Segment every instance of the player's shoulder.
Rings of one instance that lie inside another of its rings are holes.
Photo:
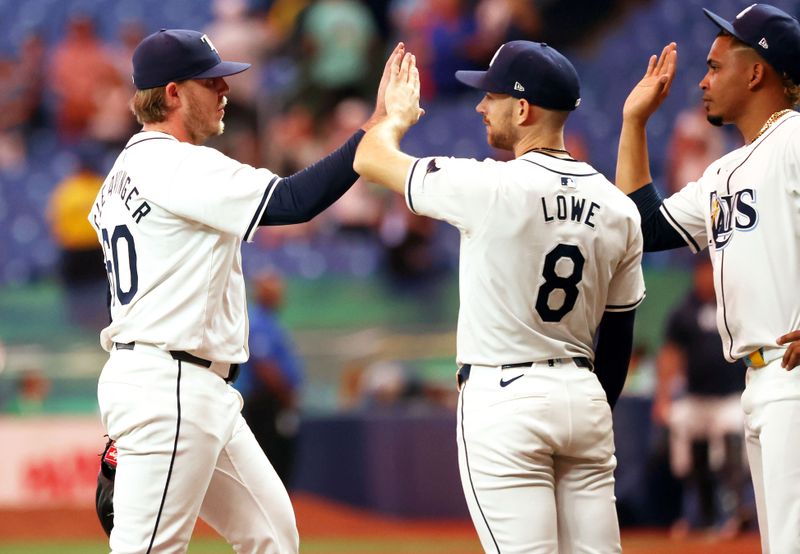
[[[636,204],[623,192],[607,178],[603,175],[599,173],[590,185],[595,188],[597,193],[608,206],[617,213],[619,217],[631,220],[639,224],[640,220],[640,215]]]

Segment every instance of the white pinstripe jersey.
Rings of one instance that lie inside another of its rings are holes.
[[[594,359],[593,337],[604,312],[633,310],[644,298],[644,284],[641,267],[642,243],[639,214],[633,202],[588,164],[532,152],[508,162],[437,157],[417,160],[407,175],[406,202],[413,212],[449,222],[461,231],[460,264],[460,306],[457,335],[457,362],[462,363],[497,365],[578,356]]]
[[[101,332],[101,344],[108,351],[115,342],[141,342],[153,344],[167,350],[184,350],[211,361],[237,363],[246,361],[248,325],[240,249],[242,240],[251,241],[278,178],[266,169],[256,169],[227,157],[216,150],[179,141],[166,133],[142,132],[133,136],[118,158],[100,190],[89,218],[103,247],[112,295],[111,311],[112,323]]]
[[[794,112],[779,118],[759,139],[724,156],[710,165],[699,180],[691,183],[664,201],[661,212],[695,252],[708,247],[714,267],[717,302],[717,323],[722,338],[725,356],[730,362],[764,346],[776,346],[776,338],[792,330],[800,329],[800,200],[800,115]]]

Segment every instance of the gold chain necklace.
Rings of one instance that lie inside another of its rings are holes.
[[[757,140],[774,122],[784,115],[793,111],[792,109],[785,109],[775,112],[771,115],[760,129],[757,134],[750,142],[751,144]]]

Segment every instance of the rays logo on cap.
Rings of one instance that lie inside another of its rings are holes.
[[[201,42],[205,43],[213,52],[218,53],[218,51],[213,44],[209,38],[206,34],[203,34],[201,38],[200,37]]]
[[[757,5],[755,4],[753,4],[751,5],[740,12],[736,17],[736,19],[740,19],[741,18],[754,7]]]

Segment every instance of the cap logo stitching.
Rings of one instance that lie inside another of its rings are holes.
[[[758,4],[753,4],[751,5],[740,12],[736,17],[736,19],[740,19],[741,18],[754,7]]]
[[[764,38],[762,37],[759,41],[758,43],[762,48],[767,49],[769,48],[766,38]]]
[[[218,54],[217,50],[209,38],[206,34],[204,34],[200,37],[201,42],[205,43],[212,51]]]
[[[513,88],[517,91],[523,92],[525,91],[525,87],[517,81],[516,81]]]

